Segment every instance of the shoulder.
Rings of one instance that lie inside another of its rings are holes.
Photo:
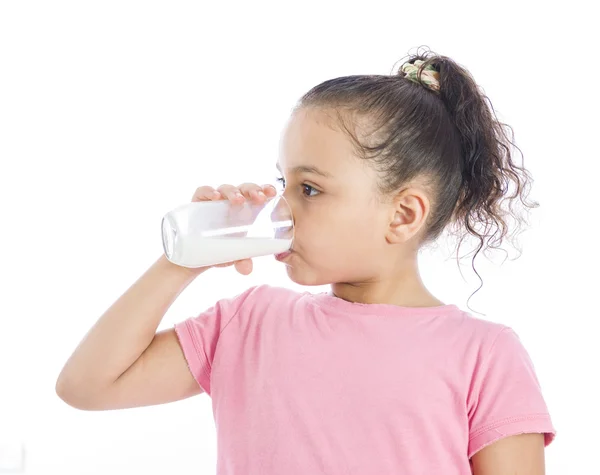
[[[539,391],[540,387],[535,371],[534,364],[527,349],[515,329],[510,326],[469,316],[467,320],[471,330],[465,353],[469,356],[468,360],[471,367],[471,396],[474,402],[479,397],[482,390],[491,393],[508,389],[507,381],[521,381],[520,387],[522,391],[534,392]]]
[[[450,331],[454,332],[461,343],[467,348],[474,352],[480,357],[490,352],[497,343],[498,339],[503,339],[505,334],[515,333],[512,328],[497,321],[477,317],[468,312],[461,309],[457,318],[447,319],[447,325],[451,327]]]
[[[289,288],[268,284],[263,284],[252,287],[251,298],[254,304],[264,309],[275,307],[293,306],[305,301],[306,297],[312,295],[307,291],[300,291]]]
[[[306,297],[311,295],[306,291],[298,291],[293,289],[267,284],[262,284],[250,287],[234,296],[227,299],[235,308],[237,314],[246,319],[251,318],[258,318],[263,319],[270,314],[276,314],[281,315],[281,311],[289,310],[303,304],[307,301]]]
[[[499,322],[476,317],[467,312],[463,311],[460,319],[456,319],[448,324],[453,326],[447,334],[453,342],[452,347],[460,354],[459,358],[466,372],[470,373],[473,378],[484,377],[491,370],[505,371],[501,368],[512,368],[524,365],[532,367],[533,363],[526,348],[517,331],[513,327]]]

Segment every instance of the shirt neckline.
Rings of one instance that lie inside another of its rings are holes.
[[[317,303],[345,313],[361,315],[399,316],[404,315],[445,315],[457,312],[461,312],[460,308],[454,304],[447,304],[439,306],[429,307],[412,307],[400,306],[392,304],[365,303],[351,302],[335,296],[329,291],[316,294],[310,294],[310,297]]]

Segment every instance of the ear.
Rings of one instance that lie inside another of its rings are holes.
[[[392,202],[390,209],[389,226],[386,235],[386,240],[390,243],[403,243],[409,241],[412,237],[416,235],[423,226],[430,210],[430,204],[429,200],[424,192],[417,188],[408,188],[399,192]]]

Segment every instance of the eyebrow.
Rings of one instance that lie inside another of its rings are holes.
[[[319,175],[325,178],[333,178],[333,175],[325,171],[323,171],[318,168],[314,166],[304,165],[300,165],[291,169],[291,173],[300,173],[304,172],[307,173],[311,173]],[[281,168],[277,162],[276,167],[281,173]]]

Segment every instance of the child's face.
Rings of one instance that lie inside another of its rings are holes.
[[[386,241],[386,231],[389,227],[390,207],[379,202],[375,186],[376,174],[368,163],[354,156],[351,141],[344,132],[333,130],[325,122],[328,118],[323,112],[313,109],[301,109],[291,117],[281,137],[278,166],[285,181],[284,195],[294,213],[295,229],[294,252],[284,260],[288,274],[294,282],[304,285],[322,285],[337,282],[366,282],[378,275],[376,270],[389,265],[389,247]],[[293,171],[298,166],[315,167],[332,176],[326,177],[306,171]]]

